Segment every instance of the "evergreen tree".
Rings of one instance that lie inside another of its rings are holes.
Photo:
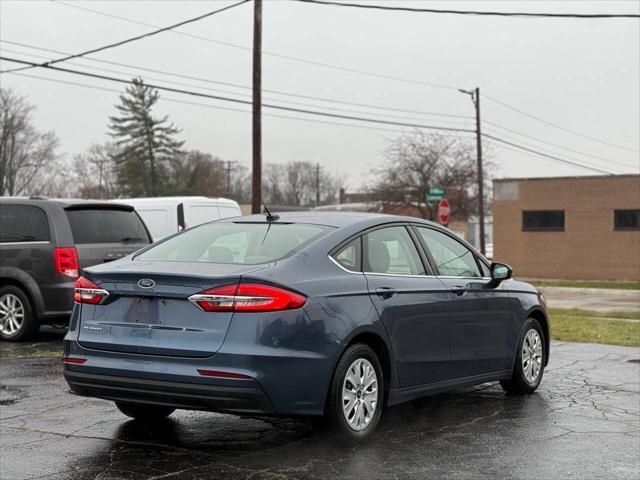
[[[120,190],[126,195],[135,196],[155,196],[166,192],[170,162],[183,154],[181,148],[184,142],[174,138],[181,131],[168,121],[167,116],[159,118],[152,115],[152,108],[159,99],[158,91],[145,84],[141,78],[135,78],[132,85],[126,87],[125,93],[120,96],[120,104],[115,106],[119,115],[109,117],[109,128],[117,146],[117,152],[113,158],[116,168]]]

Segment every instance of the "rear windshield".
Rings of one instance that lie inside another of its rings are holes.
[[[307,224],[229,223],[220,223],[214,222],[190,229],[155,246],[137,256],[137,260],[159,261],[210,262],[215,263],[252,264],[268,263],[285,257],[307,245],[329,231],[331,227]]]
[[[133,210],[103,209],[90,208],[92,209],[75,209],[66,211],[75,243],[80,244],[111,243],[150,243],[150,238],[140,218]]]

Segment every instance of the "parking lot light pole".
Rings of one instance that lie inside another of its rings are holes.
[[[253,91],[252,114],[252,214],[260,213],[262,201],[261,196],[261,175],[262,161],[261,138],[261,57],[262,23],[262,0],[254,0],[253,51],[253,66],[252,85]]]
[[[459,89],[460,92],[470,95],[475,108],[476,120],[476,137],[477,159],[477,172],[478,194],[478,212],[479,234],[479,244],[480,252],[483,256],[486,252],[485,237],[484,202],[484,192],[483,169],[482,153],[481,132],[480,107],[480,97],[479,88],[477,87],[473,90],[467,90]]]

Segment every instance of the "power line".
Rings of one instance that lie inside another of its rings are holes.
[[[340,2],[326,0],[291,0],[299,2],[322,5],[370,9],[389,11],[398,11],[418,13],[447,14],[486,16],[517,17],[532,18],[568,18],[591,19],[598,18],[602,19],[607,18],[640,18],[639,14],[592,14],[570,13],[552,13],[518,12],[484,11],[437,9],[394,6]]]
[[[320,124],[371,130],[381,131],[393,133],[405,133],[408,131],[398,129],[384,128],[368,125],[358,125],[321,120],[313,118],[306,118],[268,113],[263,113],[264,116],[283,119],[287,119]],[[115,93],[122,93],[120,90],[77,82],[44,77],[23,73],[13,73],[13,75],[56,83]],[[161,100],[180,104],[204,107],[213,109],[248,114],[252,113],[248,110],[244,110],[221,106],[175,99],[162,96]]]
[[[535,158],[542,158],[536,153],[529,153],[531,152],[524,151],[518,148],[514,148],[507,145],[502,144],[500,147],[506,150],[530,157]],[[543,160],[548,160],[557,163],[557,161],[553,159],[545,158],[547,157],[542,157]],[[606,173],[609,175],[614,175],[611,173]],[[598,171],[598,173],[603,173],[599,171]]]
[[[372,112],[331,106],[321,105],[310,103],[293,101],[288,99],[278,99],[271,97],[265,97],[265,100],[300,106],[323,109],[351,114],[362,114],[369,115],[373,114]],[[161,78],[150,76],[144,76],[145,80],[157,81],[206,91],[236,95],[240,95],[246,98],[250,98],[248,95],[228,90],[204,87],[182,82],[178,82]],[[395,118],[411,122],[416,121],[423,121],[425,118],[408,117],[405,115],[400,115],[385,113],[385,118]],[[114,69],[95,67],[88,67],[94,70],[122,75],[130,75],[130,73]],[[5,48],[2,51],[40,58],[48,58],[44,56]],[[67,65],[87,68],[85,64],[73,62],[66,62]],[[455,125],[459,125],[459,121],[447,120],[438,120],[442,122]],[[463,119],[468,119],[472,117],[442,114],[443,115],[452,116]],[[341,102],[327,100],[334,104],[340,104]],[[374,106],[362,105],[367,108],[375,108]],[[393,111],[397,109],[389,109]],[[425,112],[424,114],[430,115]]]
[[[337,114],[272,104],[263,104],[262,107],[280,110],[341,119],[362,121],[371,123],[392,125],[397,126],[419,128],[456,132],[472,132],[473,130],[452,127],[436,126],[412,123],[389,121],[378,119],[348,115]],[[7,61],[69,73],[126,84],[132,84],[132,80],[127,80],[110,76],[80,71],[46,64],[40,64],[8,57],[0,56],[0,60]],[[145,84],[148,86],[160,90],[200,97],[242,104],[252,104],[251,101],[235,98],[209,94],[148,83]]]
[[[324,68],[371,77],[402,82],[417,85],[456,91],[458,87],[437,83],[420,81],[412,79],[363,70],[340,66],[279,53],[262,50],[263,55],[297,62]],[[158,29],[158,26],[97,10],[57,0],[51,0],[56,4],[78,9],[126,22]],[[213,43],[250,52],[252,51],[251,47],[214,39],[209,37],[172,30],[171,29],[170,33]]]
[[[521,139],[506,135],[501,132],[497,132],[493,130],[486,130],[485,128],[485,132],[501,138],[501,139],[508,140],[512,142],[517,143],[522,146],[526,146],[532,149],[534,149],[538,152],[549,155],[558,155],[556,152],[547,150],[541,148],[537,145],[523,141]],[[562,153],[562,158],[583,164],[590,167],[598,168],[601,166],[599,165],[588,162],[581,158],[576,158]],[[604,168],[615,168],[612,166],[606,166],[605,164]],[[624,165],[625,168],[635,168],[631,166]],[[635,167],[636,169],[640,168],[640,167]]]
[[[360,114],[369,115],[373,114],[372,112],[338,107],[330,105],[329,106],[310,103],[293,101],[288,99],[282,99],[271,97],[264,97],[268,101],[274,101],[287,104],[299,106],[315,108],[351,114]],[[180,86],[212,92],[235,95],[239,95],[245,98],[250,98],[249,95],[228,90],[204,87],[187,83],[174,81],[151,76],[145,76],[144,80],[157,81]],[[399,119],[411,122],[416,121],[423,121],[425,118],[408,117],[405,115],[400,115],[385,113],[385,118],[392,118]],[[131,75],[126,71],[96,67],[88,67],[94,70],[122,75]],[[11,49],[4,48],[2,51],[24,55],[28,55],[39,58],[48,58],[44,56],[28,53]],[[88,66],[84,64],[73,62],[65,62],[67,65],[84,68]],[[460,125],[459,121],[447,120],[438,120],[441,122],[456,125]]]
[[[457,91],[458,87],[450,85],[419,81],[402,77],[387,75],[356,69],[329,64],[263,50],[262,53],[265,55],[297,62],[349,73],[418,85]],[[530,114],[500,101],[485,94],[482,94],[485,98],[548,125],[564,131],[602,144],[636,153],[636,150],[592,137],[566,128]],[[85,11],[121,21],[153,28],[158,28],[158,26],[97,10],[83,6],[71,4],[58,0],[52,0],[53,3]],[[251,48],[246,46],[218,40],[208,37],[172,30],[169,32],[171,33],[212,43],[251,52]]]
[[[567,164],[603,173],[613,175],[616,173],[581,163],[568,160],[541,152],[537,150],[526,147],[485,133],[482,136],[503,144],[528,152],[533,153],[546,158]]]
[[[638,151],[627,147],[612,143],[590,136],[581,133],[564,127],[535,116],[525,111],[507,104],[483,93],[483,97],[499,105],[533,119],[537,121],[553,127],[580,137],[594,141],[601,144],[629,151],[634,153],[638,153]]]
[[[157,29],[153,31],[99,47],[88,50],[49,61],[41,66],[49,65],[84,56],[90,54],[95,53],[116,47],[142,39],[150,37],[163,32],[169,31],[175,28],[199,21],[206,18],[233,8],[248,2],[251,0],[241,0],[238,2],[227,6],[198,16],[193,18],[182,21],[175,24]],[[12,71],[26,70],[35,67],[31,66],[5,71],[0,71],[0,73],[8,73]]]
[[[279,95],[314,100],[334,104],[341,104],[379,110],[439,117],[445,117],[469,120],[474,118],[467,115],[452,114],[409,109],[362,103],[294,93],[280,90],[267,89],[263,89],[264,92]],[[211,84],[228,86],[241,89],[252,90],[250,86],[187,75],[155,69],[99,59],[83,57],[82,60],[95,62],[155,73]],[[59,54],[66,54],[67,52],[40,47],[23,43],[0,39],[0,42],[27,48]],[[22,52],[13,51],[13,53],[25,54],[38,57],[38,55]],[[87,66],[88,68],[101,69]],[[119,73],[132,75],[127,73],[121,72]],[[7,52],[12,50],[5,49]],[[177,82],[168,82],[178,84]]]
[[[482,136],[495,141],[550,160],[602,173],[612,174],[614,173],[605,170],[577,162],[571,161],[511,142],[505,140],[485,133]],[[368,130],[376,130],[387,131],[395,133],[406,133],[405,131],[394,129],[385,129],[373,126],[363,126],[326,121],[315,119],[287,116],[268,113],[264,113],[265,116],[301,121],[346,127],[361,128],[365,128]],[[45,78],[21,73],[14,74],[31,78],[78,86],[117,93],[121,93],[119,90],[73,82],[56,79]],[[167,98],[163,100],[177,103],[198,106],[248,114],[250,111],[186,101]],[[405,125],[414,128],[433,128],[433,127],[414,125]],[[375,123],[398,125],[394,122],[387,122],[380,120]],[[463,133],[475,133],[475,130],[464,130]],[[353,117],[348,119],[359,121],[366,120]],[[206,95],[200,95],[206,98],[210,98],[219,99],[212,96]],[[116,80],[122,83],[131,83],[130,81],[120,80]],[[48,67],[57,70],[62,70],[56,67]],[[250,102],[239,102],[246,104]]]
[[[336,104],[353,105],[366,108],[416,114],[421,115],[450,117],[464,119],[473,119],[469,116],[429,112],[418,110],[404,109],[332,99],[307,95],[303,95],[277,90],[264,89],[264,91],[280,95],[311,99]],[[127,64],[91,58],[85,58],[81,60],[90,61],[146,71],[213,84],[219,84],[236,88],[251,90],[251,87],[228,82],[224,82],[198,77],[174,73]],[[629,168],[637,168],[635,166],[596,156],[517,131],[484,119],[484,123],[542,143],[608,163],[614,164]],[[370,114],[369,112],[329,107],[286,100],[279,100],[289,104],[328,109],[347,113]],[[22,47],[59,54],[67,54],[67,52],[6,40],[0,40],[1,42]],[[156,80],[193,88],[201,88],[205,90],[233,94],[238,94],[229,90],[209,89],[189,84],[151,77],[146,77],[152,80]],[[410,121],[421,120],[402,116],[385,114],[388,118],[397,118]],[[129,75],[129,73],[110,69],[103,69],[96,67],[89,67],[97,70]],[[4,48],[3,50],[23,54],[26,53]],[[69,64],[85,67],[84,65],[70,62]],[[25,54],[43,58],[45,57],[29,53]]]
[[[625,167],[635,168],[639,168],[640,164],[636,166],[616,161],[597,156],[578,150],[577,150],[533,136],[520,132],[485,119],[483,119],[483,123],[490,125],[496,128],[516,134],[544,144],[565,150],[570,152],[575,153],[601,161],[618,165]]]

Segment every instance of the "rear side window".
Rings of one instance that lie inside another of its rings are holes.
[[[364,235],[365,249],[365,271],[373,273],[411,275],[421,275],[425,274],[424,268],[415,245],[408,232],[404,226],[383,228]]]
[[[333,256],[334,260],[347,270],[354,271],[361,271],[361,241],[359,237],[349,243],[335,254]]]
[[[49,228],[47,218],[45,213],[41,208],[25,205],[8,205],[0,203],[0,242],[4,243],[9,242],[46,241],[50,240]]]
[[[195,227],[154,246],[137,256],[137,260],[158,261],[172,261],[247,264],[255,264],[266,263],[282,259],[309,244],[331,230],[332,227],[308,224],[248,223],[223,223],[214,222]]]
[[[140,218],[133,210],[124,210],[109,208],[101,209],[89,208],[87,209],[72,209],[66,211],[75,243],[80,244],[113,243],[150,243],[150,239]]]

